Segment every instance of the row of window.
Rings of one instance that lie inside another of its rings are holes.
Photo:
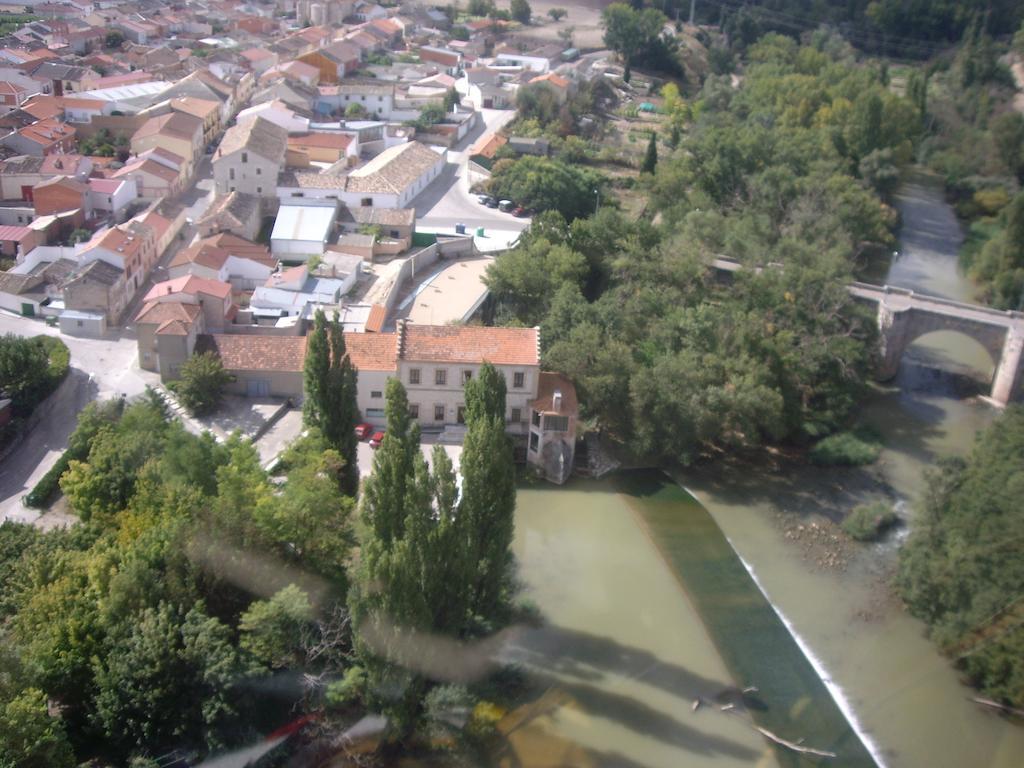
[[[435,386],[447,386],[448,369],[439,368],[434,370],[434,382]],[[421,385],[421,369],[415,368],[410,368],[408,374],[408,383],[411,385]],[[521,389],[525,387],[525,372],[517,371],[513,373],[513,380],[512,387],[515,389]],[[462,383],[464,384],[471,380],[473,374],[472,370],[462,370]]]
[[[434,421],[442,423],[446,421],[446,410],[443,404],[434,405]],[[512,423],[518,423],[522,421],[522,412],[521,408],[511,408],[509,422]],[[420,419],[420,408],[419,404],[409,404],[409,414],[412,419]],[[464,408],[466,407],[461,405],[457,407],[457,423],[464,423]],[[367,416],[376,416],[383,415],[383,409],[367,409]],[[371,399],[378,399],[382,398],[382,391],[371,391]]]
[[[229,180],[235,180],[235,168],[229,168]],[[257,176],[261,175],[261,168],[256,166],[256,174]],[[242,162],[245,162],[244,158]]]

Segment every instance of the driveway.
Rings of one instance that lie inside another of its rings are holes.
[[[157,381],[158,376],[136,368],[137,348],[134,335],[122,333],[99,339],[79,338],[62,334],[38,320],[22,318],[0,311],[0,335],[11,333],[21,336],[49,335],[61,338],[71,352],[71,369],[67,378],[53,395],[41,405],[36,425],[23,439],[16,450],[0,464],[0,519],[36,520],[39,512],[22,507],[20,499],[50,468],[66,446],[68,437],[75,427],[79,411],[92,400],[109,398],[121,394],[131,397],[143,392],[146,385]]]
[[[515,117],[515,110],[481,110],[477,126],[453,148],[448,153],[448,163],[439,178],[413,201],[416,211],[417,229],[453,231],[456,223],[461,223],[474,230],[478,227],[504,231],[520,232],[529,226],[529,219],[516,217],[482,205],[469,190],[468,151],[479,138],[486,133],[497,131]]]

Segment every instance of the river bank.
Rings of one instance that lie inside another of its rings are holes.
[[[777,607],[784,614],[846,696],[869,736],[881,746],[884,760],[889,766],[980,766],[1016,768],[1024,751],[1024,730],[970,702],[974,690],[962,684],[949,660],[941,656],[925,635],[923,624],[907,615],[889,586],[896,567],[899,544],[913,525],[915,501],[927,486],[926,472],[939,458],[966,453],[976,434],[999,413],[976,397],[993,373],[993,361],[980,345],[959,333],[939,332],[924,336],[911,345],[895,382],[874,388],[858,416],[882,435],[884,447],[878,462],[870,468],[826,469],[788,465],[732,467],[719,463],[682,472],[679,477],[715,519]],[[900,254],[891,262],[885,283],[958,300],[970,300],[975,288],[958,270],[959,222],[945,201],[940,179],[927,174],[911,174],[896,197],[902,217]],[[838,568],[821,567],[813,547],[808,555],[805,545],[812,525],[826,526],[857,504],[872,501],[880,495],[893,501],[906,525],[876,544],[851,545]]]

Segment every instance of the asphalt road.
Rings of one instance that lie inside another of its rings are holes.
[[[451,228],[457,223],[465,224],[469,228],[483,227],[489,229],[520,232],[529,226],[529,219],[516,217],[482,205],[469,190],[470,185],[467,167],[468,151],[482,135],[499,129],[515,117],[515,110],[482,110],[477,126],[453,148],[448,153],[448,163],[440,176],[414,200],[418,227],[433,228]]]

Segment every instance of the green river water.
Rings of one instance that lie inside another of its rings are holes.
[[[994,364],[980,345],[958,334],[937,333],[922,337],[909,351],[896,381],[878,389],[863,404],[862,418],[883,433],[887,448],[872,469],[826,470],[782,463],[773,467],[703,466],[680,473],[677,479],[692,496],[657,473],[624,473],[597,483],[577,479],[564,488],[523,488],[518,495],[515,549],[526,590],[546,618],[543,627],[521,631],[510,649],[549,698],[515,729],[501,764],[520,766],[699,766],[807,764],[1019,768],[1024,765],[1024,730],[980,709],[924,635],[922,624],[906,615],[887,587],[906,527],[881,544],[849,547],[841,568],[827,568],[786,536],[796,526],[823,523],[865,500],[889,498],[912,528],[913,502],[924,486],[923,470],[941,456],[964,452],[996,412],[971,395],[985,391]],[[962,300],[971,299],[971,285],[957,272],[956,251],[962,234],[936,179],[918,174],[907,178],[897,201],[902,215],[901,252],[884,274],[886,283]],[[787,739],[839,754],[836,760],[805,757],[774,747],[751,727],[756,723]],[[743,698],[737,689],[753,685],[760,690]]]

